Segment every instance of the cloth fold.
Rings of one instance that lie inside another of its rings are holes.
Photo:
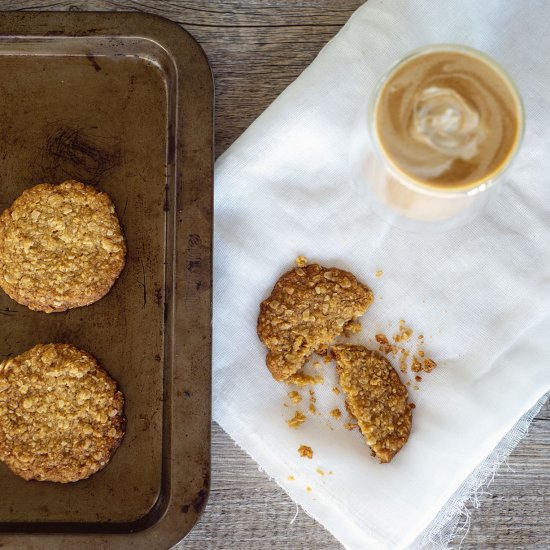
[[[544,23],[550,16],[548,2],[449,0],[445,3],[419,0],[368,0],[291,86],[269,107],[215,164],[214,324],[214,419],[307,511],[349,548],[404,548],[446,543],[463,502],[483,481],[483,475],[511,451],[550,384],[550,99],[550,74],[545,53],[550,52],[550,38]],[[523,147],[484,214],[463,228],[435,235],[415,234],[388,225],[373,212],[366,192],[351,181],[349,161],[350,141],[364,102],[387,67],[413,49],[431,43],[462,43],[486,52],[504,66],[516,81],[525,104],[527,124]],[[400,318],[425,338],[424,351],[439,364],[410,395],[416,406],[410,440],[390,464],[381,465],[372,459],[361,435],[330,415],[331,408],[343,409],[344,397],[331,391],[337,380],[333,366],[323,366],[324,384],[314,388],[318,415],[308,413],[308,393],[297,406],[286,397],[291,388],[272,379],[265,365],[265,351],[255,332],[259,305],[280,275],[303,253],[311,261],[348,270],[373,289],[376,301],[363,318],[363,332],[351,339],[376,349],[375,333],[394,334]],[[306,414],[307,421],[294,431],[285,423],[297,408]],[[302,459],[296,450],[302,443],[311,446],[313,459]]]

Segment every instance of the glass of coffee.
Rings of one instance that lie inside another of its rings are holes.
[[[378,84],[360,123],[360,136],[352,146],[352,167],[357,181],[371,196],[373,208],[386,219],[401,227],[416,230],[428,229],[443,230],[461,226],[479,213],[487,201],[489,193],[483,193],[497,182],[515,155],[522,140],[524,125],[524,111],[519,93],[511,78],[497,63],[481,52],[459,45],[432,45],[413,52],[391,68]]]

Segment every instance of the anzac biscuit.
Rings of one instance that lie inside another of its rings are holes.
[[[373,293],[350,273],[336,268],[325,268],[316,264],[304,265],[304,261],[300,258],[300,266],[286,273],[278,280],[269,297],[261,303],[257,331],[260,339],[268,349],[266,363],[274,378],[279,381],[292,381],[292,376],[299,371],[313,352],[318,351],[322,353],[335,337],[344,332],[346,324],[362,315],[370,305],[373,299]]]
[[[68,181],[57,185],[41,184],[24,191],[0,217],[0,285],[13,300],[34,310],[48,312],[59,312],[93,303],[103,297],[111,288],[124,266],[126,249],[120,225],[110,198],[92,187],[75,181]]]
[[[91,355],[67,344],[40,344],[18,356],[5,360],[0,365],[0,457],[14,473],[26,480],[50,481],[63,483],[72,482],[88,478],[106,465],[122,441],[125,429],[123,410],[124,399],[116,384]]]
[[[408,393],[396,372],[387,359],[377,353],[359,345],[344,344],[332,346],[332,354],[336,361],[340,382],[346,396],[346,409],[357,421],[360,429],[373,454],[382,462],[389,462],[408,440],[412,421],[411,404],[407,403]]]

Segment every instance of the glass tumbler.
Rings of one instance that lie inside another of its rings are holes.
[[[390,68],[378,83],[357,122],[350,148],[350,166],[353,178],[360,192],[366,194],[373,211],[389,223],[404,229],[421,232],[440,232],[460,227],[475,218],[484,208],[520,147],[524,130],[524,111],[520,95],[511,77],[491,58],[479,51],[461,45],[437,44],[415,50]]]

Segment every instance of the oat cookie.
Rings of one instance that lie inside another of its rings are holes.
[[[0,217],[0,285],[13,300],[34,310],[48,312],[59,312],[93,303],[103,297],[111,288],[124,266],[126,249],[120,225],[110,198],[92,187],[75,181],[69,181],[56,185],[44,183],[24,191]]]
[[[266,363],[274,378],[279,381],[292,381],[292,376],[299,371],[314,351],[324,352],[333,339],[344,331],[347,323],[362,315],[370,305],[373,299],[373,293],[350,273],[336,268],[326,268],[316,264],[304,265],[304,261],[300,257],[300,266],[282,275],[275,285],[269,297],[261,303],[257,331],[260,339],[268,349]]]
[[[14,473],[26,480],[50,481],[63,483],[72,482],[88,478],[106,465],[120,444],[124,435],[126,421],[123,415],[124,397],[108,374],[91,355],[67,344],[39,344],[19,356],[8,359],[0,363],[0,457]]]
[[[332,347],[332,354],[336,361],[340,382],[346,396],[346,409],[357,421],[360,429],[373,454],[382,462],[389,462],[408,440],[412,421],[411,404],[407,403],[408,393],[397,373],[387,359],[377,353],[359,345],[341,344]]]

